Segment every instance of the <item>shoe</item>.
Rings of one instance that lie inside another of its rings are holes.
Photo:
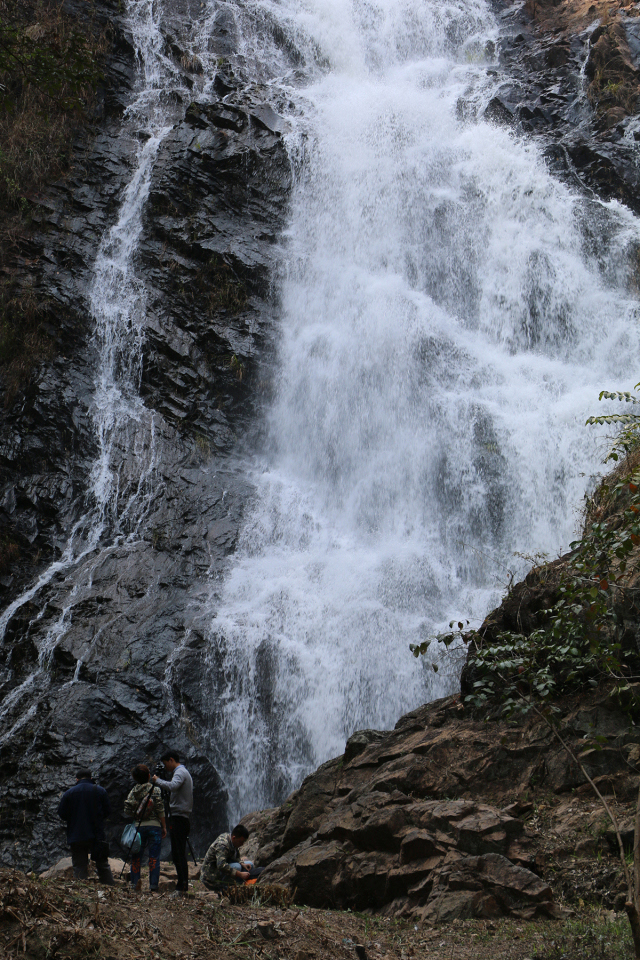
[[[170,898],[174,899],[183,897],[184,896],[184,892],[180,890],[175,890],[170,894]]]

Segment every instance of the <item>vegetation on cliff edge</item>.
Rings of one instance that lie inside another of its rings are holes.
[[[28,256],[24,246],[28,236],[32,201],[43,186],[63,174],[70,164],[75,135],[87,120],[97,86],[101,78],[101,63],[107,44],[106,32],[97,26],[87,3],[87,19],[79,25],[59,0],[0,0],[0,211],[3,223],[0,233],[0,373],[3,382],[5,406],[10,403],[37,363],[52,353],[52,342],[41,321],[45,307],[36,290],[17,286],[12,277],[11,262],[16,255]]]

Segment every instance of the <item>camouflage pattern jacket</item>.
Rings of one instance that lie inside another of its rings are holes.
[[[224,885],[235,882],[234,871],[229,864],[240,862],[240,851],[232,844],[230,836],[227,832],[219,836],[209,847],[201,868],[201,878],[204,884],[209,886]]]
[[[160,788],[154,787],[152,795],[148,803],[141,826],[149,826],[160,827],[165,817],[165,811]],[[151,787],[151,783],[135,784],[125,801],[124,807],[125,815],[133,817],[137,823],[142,813],[141,806],[148,794]]]

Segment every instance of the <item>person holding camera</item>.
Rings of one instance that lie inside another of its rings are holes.
[[[58,807],[58,814],[67,824],[67,839],[71,850],[74,879],[88,880],[88,860],[90,855],[96,866],[100,882],[106,885],[114,885],[114,880],[108,859],[109,847],[105,839],[104,821],[110,816],[111,811],[109,799],[105,789],[93,783],[91,772],[85,768],[79,768],[76,775],[76,784],[63,794]]]
[[[186,848],[190,827],[190,816],[193,806],[193,784],[191,776],[186,768],[179,760],[179,753],[175,750],[168,751],[160,758],[166,774],[171,774],[171,780],[160,779],[154,774],[152,780],[154,784],[170,793],[169,810],[169,827],[172,856],[177,875],[176,894],[180,895],[188,893],[189,877]]]
[[[130,772],[135,783],[125,801],[124,808],[125,815],[132,817],[138,824],[138,830],[141,840],[141,847],[138,853],[131,855],[130,883],[134,890],[141,890],[141,857],[145,847],[149,847],[149,888],[151,892],[157,892],[159,883],[161,842],[167,835],[164,806],[160,788],[149,784],[151,774],[148,767],[140,763]]]

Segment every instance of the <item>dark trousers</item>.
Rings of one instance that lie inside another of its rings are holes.
[[[177,883],[176,888],[178,891],[187,892],[189,884],[189,877],[186,846],[190,828],[190,822],[188,818],[172,814],[170,824],[170,832],[172,859],[177,873]]]
[[[109,867],[108,857],[104,857],[98,854],[98,858],[92,854],[93,846],[93,841],[70,842],[74,878],[84,880],[88,879],[88,859],[90,854],[95,863],[100,882],[106,885],[114,885],[114,881],[110,866]]]
[[[244,884],[246,881],[232,877],[227,880],[220,880],[216,879],[210,880],[201,875],[200,879],[202,883],[207,889],[218,892],[225,892],[231,886],[238,886]],[[266,868],[260,867],[252,867],[249,871],[249,879],[252,880],[258,879],[261,874]],[[239,864],[231,864],[235,866],[242,868]]]

